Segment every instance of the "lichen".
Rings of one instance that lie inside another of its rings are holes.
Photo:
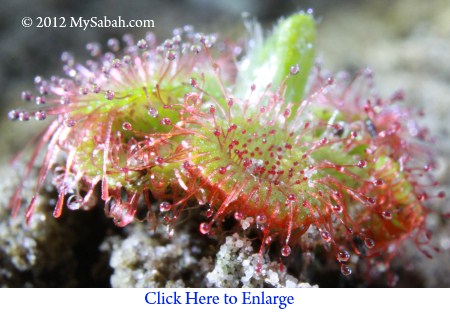
[[[75,240],[73,234],[52,217],[47,205],[48,197],[44,196],[39,196],[35,217],[27,224],[23,215],[14,218],[10,218],[10,212],[6,198],[14,192],[14,182],[18,182],[19,176],[9,167],[1,167],[0,172],[1,176],[6,177],[0,185],[0,191],[3,195],[0,199],[0,283],[1,287],[38,287],[73,286],[77,285],[75,274],[76,263],[72,249],[73,244]],[[32,194],[32,187],[28,183],[25,188],[25,194]]]
[[[206,275],[207,280],[206,285],[210,287],[271,287],[286,288],[299,287],[301,288],[314,287],[307,283],[300,282],[297,278],[287,273],[286,269],[280,268],[280,263],[275,261],[270,262],[267,258],[267,263],[262,264],[258,272],[256,269],[260,260],[260,255],[254,251],[251,240],[236,233],[226,237],[224,244],[221,245],[216,257],[213,270]]]
[[[191,246],[192,240],[192,235],[181,231],[170,239],[167,238],[167,234],[164,228],[159,227],[155,233],[141,224],[136,224],[126,229],[128,234],[125,239],[117,236],[109,238],[102,244],[101,249],[105,252],[111,253],[109,264],[113,270],[110,280],[112,287],[202,287],[202,282],[210,264],[208,260],[201,260],[199,257],[199,247]]]

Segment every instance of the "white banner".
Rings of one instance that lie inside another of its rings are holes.
[[[325,311],[329,312],[376,311],[428,311],[438,307],[445,307],[450,296],[450,289],[316,289],[308,289],[0,289],[0,300],[1,311],[67,311],[130,311],[134,312],[143,311],[193,311],[197,312],[202,311],[215,312],[215,309],[232,309],[239,311],[250,309],[255,312],[272,311]]]

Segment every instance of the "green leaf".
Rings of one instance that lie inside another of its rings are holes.
[[[314,60],[314,45],[316,33],[314,19],[310,14],[301,12],[279,22],[274,29],[272,35],[260,43],[256,37],[254,46],[246,59],[242,62],[238,79],[238,94],[245,98],[250,92],[250,85],[255,84],[256,88],[256,92],[262,92],[270,82],[271,84],[271,91],[275,91],[286,77],[290,76],[287,82],[287,87],[285,97],[286,102],[301,102],[303,98],[305,86]],[[298,65],[300,70],[296,75],[290,75],[290,70],[293,65]]]

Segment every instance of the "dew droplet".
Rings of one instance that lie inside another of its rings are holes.
[[[46,103],[46,98],[43,96],[37,96],[35,99],[36,106],[37,105],[42,105]]]
[[[80,87],[79,92],[80,95],[87,95],[89,92],[88,88],[86,87]]]
[[[215,129],[214,131],[214,135],[217,137],[218,137],[222,134],[221,133],[219,129]]]
[[[75,194],[76,195],[72,195],[67,199],[67,203],[66,205],[68,209],[72,210],[76,210],[80,209],[81,205],[83,202],[83,197],[79,195]]]
[[[291,247],[288,245],[286,245],[282,247],[281,251],[281,255],[284,257],[288,257],[291,253]]]
[[[167,58],[170,62],[171,61],[175,60],[176,56],[176,55],[174,51],[169,51],[167,54]]]
[[[370,249],[374,247],[375,245],[375,243],[373,239],[369,238],[365,238],[364,241],[366,247]]]
[[[384,212],[383,210],[381,214],[382,218],[383,218],[387,220],[391,220],[393,217],[393,212],[390,210],[384,210]]]
[[[259,262],[256,264],[255,271],[258,275],[262,273],[262,264]]]
[[[17,120],[19,117],[19,112],[15,110],[11,110],[8,114],[8,118],[11,120]]]
[[[332,208],[335,212],[339,213],[343,212],[343,207],[340,205],[333,205]]]
[[[427,193],[423,192],[425,193],[419,194],[418,193],[417,198],[419,201],[423,201],[427,200],[428,196]]]
[[[164,158],[160,156],[157,156],[155,159],[155,163],[159,165],[163,164],[164,162]]]
[[[245,168],[249,168],[252,164],[252,160],[247,158],[245,158],[243,162],[244,169]]]
[[[190,48],[190,51],[196,54],[200,53],[202,49],[202,47],[201,46],[197,44],[193,44]]]
[[[235,220],[239,221],[243,219],[244,218],[244,214],[242,212],[238,212],[238,211],[234,213],[234,216]]]
[[[107,45],[111,50],[115,52],[119,50],[120,46],[119,40],[115,38],[110,38],[109,40],[108,38]]]
[[[108,100],[113,100],[115,96],[115,95],[114,91],[110,90],[107,90],[105,93],[105,98]]]
[[[292,65],[290,68],[290,74],[293,75],[297,75],[299,72],[300,68],[298,64],[294,64],[296,65]]]
[[[350,259],[350,255],[348,251],[344,250],[339,250],[336,255],[336,259],[340,262],[344,263],[348,261]]]
[[[260,224],[265,224],[267,222],[267,218],[266,215],[262,214],[261,215],[257,215],[256,220],[257,223]]]
[[[331,238],[331,234],[327,231],[323,230],[322,232],[321,230],[321,234],[320,232],[322,239],[323,239],[327,242],[330,242],[332,237]]]
[[[74,127],[76,125],[76,121],[73,119],[69,117],[65,119],[64,120],[64,125],[67,127]]]
[[[373,205],[377,202],[376,201],[374,198],[370,197],[367,198],[367,203],[371,205]]]
[[[98,56],[101,52],[101,47],[99,43],[95,42],[91,42],[86,45],[86,49],[90,54],[93,57]]]
[[[34,79],[34,83],[37,85],[41,85],[43,81],[42,77],[40,76],[36,76]]]
[[[35,119],[38,120],[45,120],[47,116],[45,111],[40,110],[40,111],[35,112]]]
[[[166,39],[163,44],[164,48],[169,49],[173,47],[173,41],[170,39]]]
[[[130,64],[131,62],[131,56],[129,55],[125,55],[122,57],[122,61],[126,64]]]
[[[161,122],[162,125],[171,125],[172,123],[171,119],[166,117],[162,119]]]
[[[48,95],[48,93],[49,91],[47,86],[41,85],[38,90],[41,95]]]
[[[27,91],[23,91],[21,94],[21,96],[22,100],[27,101],[31,101],[33,98],[32,94],[30,93],[32,92]]]
[[[347,265],[343,264],[341,265],[341,269],[340,269],[342,274],[345,276],[349,276],[352,272],[351,268]]]
[[[183,169],[184,167],[187,171],[191,166],[191,163],[189,161],[185,161],[184,163],[183,161]]]
[[[192,78],[190,78],[190,85],[195,88],[199,87],[198,86],[198,84],[196,80],[197,79]]]
[[[297,198],[295,194],[289,194],[288,196],[288,200],[291,201],[295,201]]]
[[[373,181],[373,184],[376,186],[382,186],[384,183],[384,181],[380,179],[377,179]]]
[[[142,39],[137,42],[137,46],[138,48],[143,50],[148,48],[148,45],[145,39]]]
[[[118,59],[114,59],[112,63],[112,67],[117,69],[121,67],[122,67],[122,62]]]
[[[154,118],[157,118],[159,115],[159,113],[157,109],[153,107],[150,107],[148,110],[149,117],[150,116]]]
[[[367,163],[365,160],[362,160],[358,161],[357,165],[359,168],[363,168],[366,167]]]
[[[18,119],[21,121],[28,121],[30,118],[29,113],[24,111],[20,112],[19,113]]]
[[[126,131],[131,131],[133,129],[131,124],[128,122],[123,122],[122,125],[122,129]]]
[[[221,174],[225,174],[227,172],[227,168],[225,167],[220,167],[218,170],[219,173]]]
[[[342,124],[338,124],[334,125],[334,129],[333,134],[337,137],[342,137],[342,134],[343,136],[345,130],[344,129],[344,125],[345,125],[342,121]]]
[[[98,85],[93,85],[92,87],[92,91],[97,94],[100,93],[101,89],[102,88]]]
[[[164,201],[160,203],[159,207],[161,212],[166,212],[171,210],[172,209],[172,205],[168,202]]]
[[[207,234],[209,233],[211,229],[211,225],[209,224],[210,223],[204,222],[200,224],[199,229],[202,234]]]

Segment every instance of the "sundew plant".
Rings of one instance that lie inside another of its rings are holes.
[[[290,257],[293,249],[310,250],[321,247],[339,264],[343,275],[352,274],[350,259],[353,255],[372,269],[375,259],[388,266],[405,240],[411,240],[427,255],[430,251],[430,232],[425,226],[431,198],[444,197],[445,193],[432,191],[436,184],[432,174],[436,159],[427,132],[416,121],[416,115],[402,103],[403,93],[395,92],[390,98],[382,98],[374,91],[372,72],[364,69],[352,77],[347,73],[330,74],[315,63],[315,23],[311,14],[301,12],[279,22],[269,36],[264,39],[256,24],[249,46],[241,47],[212,34],[197,33],[190,25],[174,30],[171,38],[159,43],[152,33],[135,42],[132,36],[108,40],[106,52],[98,43],[88,43],[87,49],[92,58],[79,64],[69,52],[62,54],[64,77],[35,78],[36,92],[23,91],[22,99],[36,104],[36,109],[16,110],[9,112],[10,119],[20,121],[53,119],[38,141],[23,176],[26,182],[35,165],[40,168],[33,198],[22,198],[22,185],[18,186],[10,205],[15,216],[26,201],[26,219],[32,218],[39,194],[46,180],[50,180],[58,192],[54,214],[58,218],[64,210],[86,210],[101,206],[117,226],[125,226],[137,218],[137,212],[144,209],[151,224],[162,222],[176,229],[177,221],[188,208],[203,209],[204,220],[197,225],[203,235],[215,236],[221,231],[225,220],[234,219],[233,231],[258,233],[260,259],[256,269],[260,271],[268,249],[275,245],[281,260]],[[42,153],[44,162],[36,164]]]

